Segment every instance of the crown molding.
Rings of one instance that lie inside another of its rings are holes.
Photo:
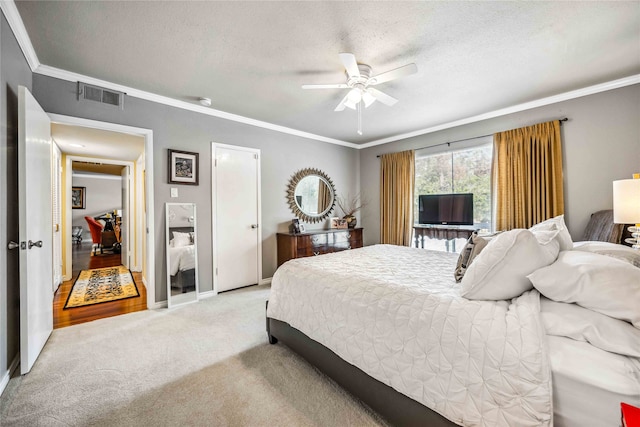
[[[87,83],[122,92],[130,96],[207,115],[212,116],[274,131],[328,143],[354,148],[358,148],[357,144],[310,133],[218,110],[167,97],[106,81],[41,64],[36,54],[21,17],[13,0],[0,0],[0,6],[23,52],[32,72],[68,81],[76,82],[81,81]]]
[[[462,119],[398,135],[369,142],[358,146],[359,149],[363,149],[439,131],[502,116],[573,99],[594,94],[640,83],[640,74],[636,74],[631,76],[591,86],[536,100]]]
[[[13,0],[2,0],[0,3],[0,8],[4,14],[15,36],[28,64],[33,72],[40,64],[30,39],[20,15]]]
[[[638,74],[540,99],[446,123],[360,144],[353,143],[306,132],[206,107],[98,79],[49,66],[40,64],[21,17],[13,0],[0,0],[0,7],[17,39],[20,46],[31,69],[35,73],[72,82],[80,81],[124,93],[130,96],[182,109],[291,135],[356,149],[363,149],[473,123],[556,103],[602,92],[640,83],[640,74]]]
[[[41,65],[33,72],[43,75],[63,80],[74,82],[82,82],[125,93],[126,95],[153,102],[203,114],[270,130],[328,143],[354,148],[358,148],[357,144],[322,136],[242,116],[187,102],[118,84],[76,73],[45,65]]]

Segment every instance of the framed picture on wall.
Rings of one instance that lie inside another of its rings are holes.
[[[168,182],[172,184],[179,184],[198,185],[199,167],[199,154],[197,153],[168,149],[169,173],[169,178]]]
[[[85,209],[86,187],[72,187],[71,196],[72,205],[72,209]]]

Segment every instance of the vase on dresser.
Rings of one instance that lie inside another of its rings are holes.
[[[357,218],[353,215],[346,215],[342,218],[345,220],[346,220],[348,228],[350,229],[354,229],[356,227],[357,223]]]

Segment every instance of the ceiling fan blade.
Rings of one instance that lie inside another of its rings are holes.
[[[345,109],[346,105],[345,105],[348,100],[348,96],[349,95],[345,96],[335,109],[336,112],[342,111]]]
[[[375,85],[399,78],[414,74],[417,72],[417,68],[416,64],[413,63],[406,65],[384,73],[374,76],[369,79],[369,85]]]
[[[373,96],[379,101],[388,106],[392,106],[396,104],[398,100],[374,88],[369,88],[368,87],[367,92]]]
[[[342,62],[348,74],[349,78],[356,78],[360,77],[360,73],[355,56],[350,53],[340,53],[339,55]]]
[[[302,85],[302,89],[340,89],[347,88],[349,87],[345,84],[304,84],[306,85]]]

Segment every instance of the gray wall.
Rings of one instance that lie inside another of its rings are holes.
[[[3,14],[0,14],[0,85],[0,253],[0,380],[4,377],[10,364],[19,352],[20,336],[19,295],[19,250],[7,251],[6,246],[8,240],[19,241],[18,202],[17,142],[18,132],[18,86],[22,85],[31,89],[32,73]]]
[[[124,112],[98,104],[78,103],[76,99],[76,84],[45,76],[34,74],[33,79],[34,96],[47,112],[127,125],[153,130],[153,151],[154,177],[156,260],[156,301],[166,300],[166,276],[164,238],[165,223],[164,202],[191,202],[197,204],[198,230],[198,259],[200,290],[212,290],[211,219],[211,142],[261,149],[263,270],[263,278],[273,276],[277,263],[275,232],[285,231],[293,215],[286,204],[285,195],[286,184],[293,173],[302,168],[312,167],[321,169],[333,179],[338,193],[349,192],[356,193],[358,189],[359,169],[359,156],[357,150],[272,131],[176,108],[127,96]],[[170,188],[177,185],[167,183],[167,152],[169,148],[200,153],[200,186],[179,185],[179,198],[170,198]],[[321,228],[326,224],[314,224],[314,228]]]
[[[451,129],[365,149],[360,152],[361,170],[361,191],[372,201],[363,211],[363,226],[367,231],[364,238],[366,245],[378,243],[380,238],[379,229],[379,160],[375,155],[425,147],[445,142],[454,141],[521,127],[566,116],[570,120],[562,124],[565,209],[565,220],[574,240],[580,239],[591,214],[599,209],[612,209],[612,180],[631,178],[631,174],[640,170],[640,84],[575,99]]]
[[[95,217],[122,207],[122,178],[119,176],[103,174],[94,177],[76,176],[72,176],[72,187],[86,187],[85,192],[85,209],[72,209],[72,226],[79,226],[83,227],[83,239],[91,243],[91,235],[86,221],[83,217],[88,216]]]

